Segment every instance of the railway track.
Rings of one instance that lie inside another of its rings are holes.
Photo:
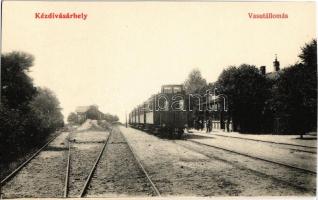
[[[209,147],[222,150],[228,152],[233,153],[239,155],[245,156],[253,159],[258,160],[264,161],[269,163],[278,165],[294,169],[299,170],[300,170],[307,173],[316,174],[316,171],[314,171],[307,169],[298,167],[283,163],[280,162],[267,159],[258,157],[243,153],[228,149],[221,147],[216,146],[214,145],[202,143],[197,141],[191,140],[190,141],[189,139],[185,141],[187,141],[203,146]]]
[[[295,147],[300,147],[308,149],[308,150],[295,149],[291,148],[289,149],[303,152],[312,153],[318,153],[315,151],[311,151],[309,150],[314,150],[318,148],[310,146],[294,144],[286,143],[277,142],[261,140],[249,138],[245,138],[233,136],[229,136],[218,134],[213,134],[213,135],[221,137],[232,138],[244,140],[254,141],[255,142],[268,143],[278,145],[290,146]]]
[[[69,181],[70,167],[71,151],[71,142],[72,141],[68,140],[68,151],[67,166],[66,173],[65,182],[64,189],[64,193],[63,197],[66,198],[68,197],[68,189]]]
[[[120,132],[121,136],[122,135],[126,142],[129,147],[130,150],[136,161],[140,168],[143,172],[145,175],[147,179],[151,185],[156,195],[160,197],[161,195],[159,191],[151,179],[148,173],[143,166],[141,162],[141,161],[138,156],[133,149],[131,145],[126,138],[123,133]]]
[[[87,189],[92,178],[94,172],[99,162],[102,155],[105,150],[109,140],[112,133],[112,128],[100,151],[94,163],[86,180],[80,192],[79,197],[83,197],[86,193]],[[69,196],[69,183],[71,167],[71,154],[72,156],[71,149],[72,142],[73,141],[69,140],[68,147],[68,156],[66,168],[65,182],[64,187],[64,193],[63,197],[66,198],[70,197]]]
[[[85,193],[86,195],[87,189],[92,178],[94,172],[100,160],[100,159],[104,152],[110,138],[112,134],[113,129],[111,129],[110,133],[101,150],[93,166],[87,179],[86,180],[84,185],[81,191],[80,196],[80,197],[84,197]]]
[[[88,192],[91,181],[93,178],[97,167],[100,162],[102,155],[105,154],[106,148],[113,133],[113,129],[112,129],[96,159],[84,184],[80,192],[79,197],[85,197],[85,196]],[[136,162],[147,179],[151,186],[154,192],[157,196],[160,196],[160,192],[150,178],[149,174],[147,172],[143,166],[137,155],[135,153],[132,148],[123,134],[119,131],[121,135],[125,140]],[[64,197],[66,198],[68,197],[69,189],[70,168],[71,162],[70,163],[71,157],[71,142],[69,145],[68,161],[67,165],[65,182],[64,193]]]
[[[44,149],[63,132],[60,132],[60,133],[53,137],[46,143],[41,147],[25,161],[14,170],[2,180],[1,179],[0,188],[3,186],[10,180],[23,168],[34,158]]]
[[[223,162],[228,163],[232,165],[234,165],[240,169],[245,170],[247,170],[253,173],[261,176],[270,178],[277,181],[290,185],[301,190],[313,192],[315,192],[315,188],[308,188],[294,184],[295,183],[289,181],[283,180],[274,176],[257,170],[242,166],[239,164],[238,163],[227,160],[220,157],[214,156],[209,155],[209,154],[204,152],[188,146],[184,144],[176,143],[175,141],[173,142],[185,148],[198,153],[202,154],[207,157],[211,159],[215,159],[220,161]],[[196,144],[198,144],[197,142]]]

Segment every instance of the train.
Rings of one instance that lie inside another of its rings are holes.
[[[128,123],[131,127],[154,133],[162,136],[175,137],[180,137],[184,134],[184,129],[188,127],[188,120],[187,103],[185,91],[183,85],[163,85],[161,88],[161,92],[153,95],[144,102],[133,109],[129,114],[128,119]]]

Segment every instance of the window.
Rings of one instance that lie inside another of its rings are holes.
[[[168,94],[172,93],[172,88],[170,87],[164,87],[163,89],[163,93],[168,93]]]
[[[175,93],[180,93],[181,91],[181,87],[175,87],[173,88],[174,92]]]

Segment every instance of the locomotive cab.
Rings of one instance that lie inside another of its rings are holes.
[[[183,134],[183,130],[187,127],[187,113],[185,109],[185,92],[183,86],[184,85],[163,85],[161,89],[161,99],[159,100],[159,104],[161,103],[160,101],[164,96],[164,109],[160,109],[159,110],[158,114],[160,119],[159,123],[162,130],[163,131],[168,133],[169,134],[179,135],[179,136]],[[163,107],[159,105],[160,107],[161,108]]]
[[[184,93],[183,85],[163,85],[161,88],[161,93],[166,94],[173,94]]]

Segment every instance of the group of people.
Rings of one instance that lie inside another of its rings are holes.
[[[209,133],[212,131],[212,120],[213,119],[209,118],[205,120],[199,119],[194,121],[195,127],[195,129],[200,130],[202,131],[206,126],[206,132]]]

